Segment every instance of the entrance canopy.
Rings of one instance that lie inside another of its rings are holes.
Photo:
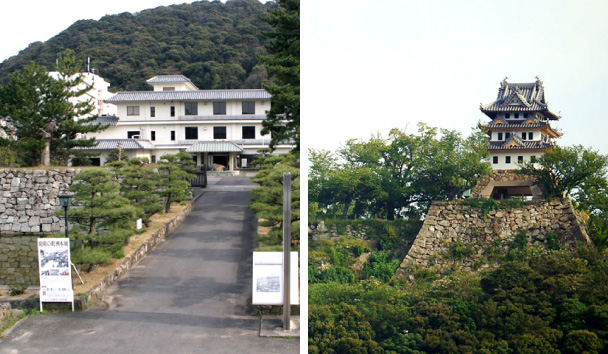
[[[215,141],[211,142],[198,142],[189,147],[184,151],[191,153],[216,153],[237,152],[239,153],[243,151],[243,148],[232,142],[220,141]]]

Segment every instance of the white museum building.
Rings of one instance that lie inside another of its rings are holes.
[[[146,81],[154,89],[150,91],[141,91],[119,92],[103,101],[116,106],[116,115],[99,115],[98,122],[108,125],[107,129],[96,133],[89,133],[86,137],[94,136],[99,143],[96,147],[85,150],[100,153],[99,158],[93,162],[103,165],[112,151],[120,147],[127,157],[148,157],[153,164],[165,154],[173,154],[182,151],[191,153],[198,165],[213,166],[230,170],[247,167],[260,149],[269,147],[271,136],[261,134],[262,124],[271,105],[271,95],[263,89],[200,90],[184,75],[158,75]],[[283,143],[275,146],[274,153],[286,153],[293,149],[293,144]]]

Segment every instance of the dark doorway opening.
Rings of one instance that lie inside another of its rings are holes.
[[[229,156],[215,155],[213,157],[213,163],[216,164],[222,165],[226,167],[228,167],[228,157]]]

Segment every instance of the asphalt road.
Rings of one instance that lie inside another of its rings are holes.
[[[260,322],[251,305],[251,273],[252,253],[256,231],[256,217],[247,206],[252,185],[246,177],[209,178],[209,184],[190,216],[155,249],[123,278],[107,291],[107,301],[101,306],[83,312],[31,316],[17,325],[0,343],[0,353],[242,353],[299,353],[299,339],[269,338],[257,336]]]

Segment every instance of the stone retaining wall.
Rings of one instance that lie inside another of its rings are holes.
[[[529,245],[540,245],[546,242],[548,234],[553,234],[559,239],[560,244],[572,247],[578,242],[590,242],[584,222],[574,210],[570,201],[553,200],[532,203],[521,208],[489,211],[485,217],[481,208],[464,205],[463,201],[441,202],[433,202],[421,229],[407,255],[401,265],[402,269],[408,268],[449,267],[457,266],[466,270],[474,269],[480,265],[478,261],[488,259],[490,250],[505,253],[518,233],[524,231]],[[457,242],[459,246],[466,248],[473,254],[463,259],[457,259],[450,253]]]
[[[61,209],[57,196],[62,190],[66,189],[71,185],[73,178],[81,169],[67,169],[37,170],[22,170],[0,169],[0,183],[2,190],[0,197],[0,233],[5,234],[32,233],[64,233],[62,218],[56,215],[55,211]]]
[[[0,285],[14,286],[18,284],[39,285],[37,249],[37,236],[0,236]]]

